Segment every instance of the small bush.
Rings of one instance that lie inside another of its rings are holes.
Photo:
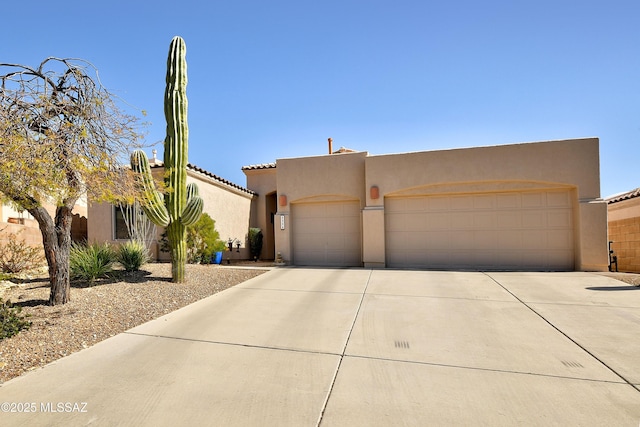
[[[249,228],[249,239],[250,253],[252,258],[257,261],[259,257],[262,250],[263,242],[263,236],[262,232],[260,228]]]
[[[136,240],[130,240],[119,247],[117,254],[117,260],[127,272],[138,271],[141,266],[149,262],[149,255],[146,246],[142,243]]]
[[[219,232],[215,228],[215,221],[207,213],[203,213],[196,223],[186,228],[187,263],[191,264],[204,263],[208,264],[215,253],[223,251],[227,248],[224,241],[220,240]],[[160,243],[160,250],[163,252],[171,252],[166,230],[161,236]]]
[[[43,265],[44,261],[42,250],[29,245],[23,240],[18,240],[16,233],[8,233],[6,243],[0,245],[0,270],[6,273],[19,273],[37,268]]]
[[[13,307],[10,301],[4,302],[0,297],[0,340],[12,337],[22,330],[26,330],[30,328],[32,322],[25,320],[25,316],[20,315],[22,307]]]
[[[85,280],[92,282],[99,278],[106,277],[112,270],[116,257],[114,251],[110,245],[106,243],[102,244],[83,244],[73,243],[70,252],[70,273],[73,278]]]

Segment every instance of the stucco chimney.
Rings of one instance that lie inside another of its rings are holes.
[[[332,140],[333,142],[332,138],[328,138],[328,146],[329,154],[332,154]]]

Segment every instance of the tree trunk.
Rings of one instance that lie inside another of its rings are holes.
[[[71,243],[71,226],[73,215],[72,210],[64,206],[56,208],[55,223],[44,207],[39,207],[28,210],[34,217],[38,221],[42,236],[45,255],[48,264],[50,284],[51,288],[49,302],[50,305],[66,304],[70,299],[70,285],[69,262]]]

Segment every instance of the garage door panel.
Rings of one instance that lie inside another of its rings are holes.
[[[493,230],[475,230],[472,235],[473,236],[472,247],[475,249],[485,250],[498,249],[498,237],[497,233]]]
[[[415,225],[419,224],[421,225],[420,229],[424,229],[424,228],[436,230],[446,230],[450,229],[451,225],[450,219],[450,215],[442,213],[430,213],[422,214],[422,221],[416,221]]]
[[[479,195],[428,196],[411,198],[411,216],[406,218],[407,212],[402,210],[405,199],[389,198],[385,200],[385,219],[387,266],[398,267],[496,269],[568,270],[573,268],[574,257],[573,206],[570,191],[539,191],[518,193],[495,193]],[[411,217],[411,229],[403,228],[400,223]],[[424,218],[422,222],[418,220],[420,216]]]
[[[522,226],[522,216],[520,211],[509,209],[504,211],[497,211],[497,223],[500,228],[505,229],[520,229]]]
[[[547,236],[546,232],[542,232],[534,230],[522,230],[523,240],[523,249],[543,251],[547,246]]]
[[[569,192],[552,192],[547,194],[547,206],[551,207],[555,207],[570,208],[571,206],[571,200]]]
[[[557,210],[548,212],[547,221],[549,228],[560,228],[564,229],[570,227],[572,223],[571,213],[564,210]]]
[[[523,228],[536,229],[543,229],[547,227],[547,222],[546,213],[542,211],[536,210],[534,211],[524,211],[522,214],[522,224]]]
[[[361,239],[360,206],[358,201],[346,201],[344,202],[312,203],[293,203],[291,212],[293,263],[299,265],[338,266],[361,266]]]
[[[449,204],[449,209],[453,211],[467,210],[473,210],[473,198],[466,196],[451,196],[451,201]]]
[[[555,230],[547,232],[547,244],[550,249],[563,249],[568,247],[572,242],[572,233],[566,230]]]
[[[472,197],[473,203],[473,210],[494,210],[496,207],[496,199],[495,195],[478,195]]]
[[[512,194],[509,193],[505,194],[496,194],[496,207],[500,209],[517,208],[521,208],[521,199],[518,194]]]
[[[473,213],[471,212],[452,212],[450,216],[451,226],[454,229],[473,229],[474,224]]]
[[[498,247],[510,250],[517,250],[523,248],[523,238],[522,234],[516,230],[499,230],[497,234],[498,238]]]
[[[429,219],[424,217],[424,213],[408,213],[403,215],[404,227],[404,231],[418,231],[424,229],[424,222]]]
[[[522,193],[522,200],[521,205],[523,208],[542,207],[543,205],[544,197],[544,193]]]
[[[474,229],[495,229],[497,226],[497,217],[495,213],[491,212],[484,212],[480,211],[473,215],[473,223]]]

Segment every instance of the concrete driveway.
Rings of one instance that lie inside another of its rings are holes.
[[[0,425],[111,425],[316,426],[534,425],[595,425],[638,426],[640,422],[640,289],[601,275],[585,273],[498,273],[379,270],[279,268],[230,289],[107,340],[0,386],[1,399]]]

